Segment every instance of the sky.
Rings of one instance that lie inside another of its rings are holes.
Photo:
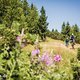
[[[69,22],[71,26],[75,24],[77,24],[80,28],[80,0],[28,0],[29,4],[33,3],[37,8],[40,13],[40,10],[43,5],[44,6],[46,13],[47,17],[48,15],[47,22],[49,23],[48,28],[50,30],[54,29],[52,28],[59,30],[57,31],[61,31],[61,27],[63,22],[67,23],[68,22]]]

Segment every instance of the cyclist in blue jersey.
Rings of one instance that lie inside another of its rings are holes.
[[[68,47],[69,43],[69,38],[67,37],[65,41],[65,46]]]
[[[72,48],[73,49],[74,49],[75,41],[75,37],[73,33],[72,34],[70,37],[70,40]]]

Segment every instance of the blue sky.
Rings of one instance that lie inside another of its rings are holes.
[[[69,22],[71,26],[75,24],[77,24],[80,28],[80,0],[28,0],[29,4],[33,3],[37,8],[39,12],[41,8],[43,5],[46,11],[46,15],[48,16],[47,22],[48,20],[49,23],[48,27],[50,30],[54,28],[54,29],[58,29],[58,31],[61,31],[61,26],[63,22],[67,23],[67,20]]]

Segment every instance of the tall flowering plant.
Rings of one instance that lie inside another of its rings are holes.
[[[52,65],[53,63],[52,57],[46,52],[44,53],[43,54],[41,58],[41,61],[48,66]]]
[[[54,54],[53,60],[56,66],[57,71],[59,68],[59,63],[62,59],[61,55],[57,54],[55,56]]]
[[[40,51],[39,49],[36,49],[32,51],[31,54],[33,56],[37,55],[41,52]]]
[[[39,65],[39,68],[41,64],[42,70],[43,68],[46,72],[47,71],[51,72],[49,69],[53,67],[55,67],[54,70],[58,70],[59,68],[59,63],[62,59],[61,55],[57,54],[53,56],[53,55],[47,52],[48,51],[44,52],[41,56],[40,54],[40,50],[38,49],[36,49],[31,52],[32,59],[31,57],[32,64],[35,64],[37,68]]]
[[[21,42],[21,36],[17,36],[16,39],[16,41]]]
[[[54,55],[53,60],[56,62],[60,62],[62,58],[61,57],[58,53],[57,55]]]
[[[19,43],[21,47],[21,48],[25,47],[26,40],[25,39],[24,29],[23,27],[21,34],[16,37],[16,41],[19,42]]]

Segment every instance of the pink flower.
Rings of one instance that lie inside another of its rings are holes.
[[[55,55],[53,59],[54,59],[55,62],[60,62],[62,58],[61,57],[61,56],[57,54],[58,55]]]
[[[40,53],[40,50],[38,49],[32,51],[32,56],[36,56],[35,55]]]
[[[19,36],[17,36],[16,39],[18,42],[21,42],[21,37]]]
[[[22,48],[26,46],[25,45],[23,42],[21,45]]]
[[[50,57],[46,60],[46,64],[47,66],[52,65],[53,61],[51,57]]]
[[[49,57],[49,55],[47,54],[43,54],[41,60],[43,61],[48,59]]]
[[[52,64],[53,62],[52,58],[48,55],[50,54],[44,53],[41,58],[42,63],[43,62],[48,66]]]

